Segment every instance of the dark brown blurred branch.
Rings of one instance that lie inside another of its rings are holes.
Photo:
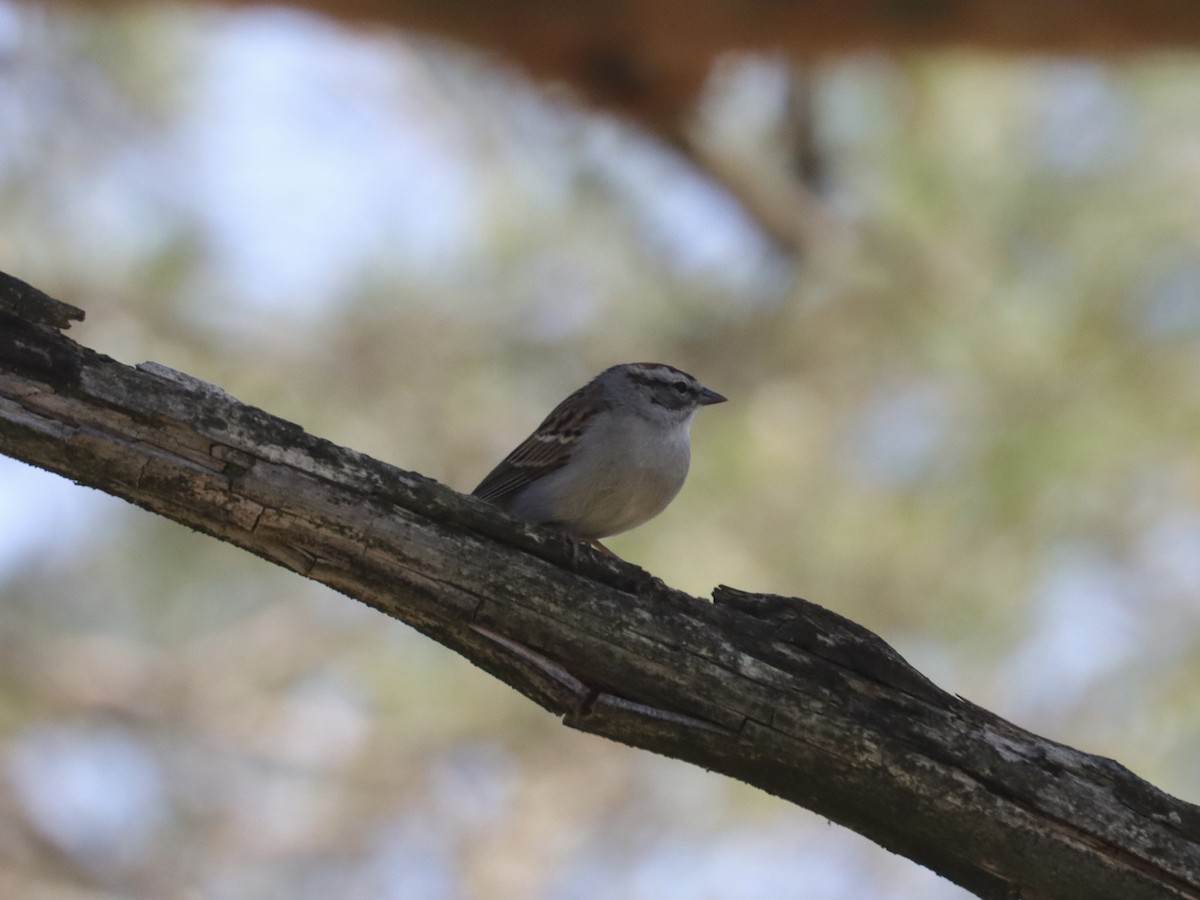
[[[502,3],[479,0],[293,0],[287,4],[358,24],[384,24],[452,39],[504,57],[539,78],[565,82],[596,103],[622,111],[660,130],[679,119],[692,105],[715,57],[730,51],[778,52],[807,59],[852,53],[942,47],[1057,54],[1106,54],[1200,46],[1200,19],[1193,0],[953,0],[816,0],[750,4],[736,0],[692,0],[688,2],[631,3],[618,0],[508,0]],[[115,0],[72,0],[72,5],[113,6]],[[259,5],[260,0],[225,0],[230,5]]]
[[[774,172],[759,181],[705,146],[694,146],[683,129],[716,59],[729,52],[773,53],[808,62],[855,53],[950,48],[1047,54],[1103,55],[1200,47],[1200,17],[1192,0],[951,0],[818,0],[749,4],[735,0],[693,0],[689,2],[628,3],[617,0],[509,0],[500,4],[484,0],[292,0],[288,5],[364,27],[388,26],[471,46],[522,69],[538,80],[566,85],[588,102],[632,118],[669,141],[681,142],[744,203],[749,214],[784,248],[804,253],[810,233],[822,231],[831,218],[800,178],[782,179]],[[112,7],[116,0],[69,0],[72,6]],[[224,0],[228,6],[259,6],[262,0]]]
[[[413,626],[479,665],[575,727],[727,774],[840,822],[987,898],[1126,900],[1200,897],[1200,809],[1168,796],[1115,763],[1040,738],[935,687],[872,633],[807,601],[716,589],[712,603],[671,590],[635,567],[599,555],[556,534],[524,526],[485,504],[426,479],[317,438],[200,381],[153,363],[130,368],[77,344],[58,331],[69,311],[15,279],[0,274],[0,451],[130,501],[337,589]]]

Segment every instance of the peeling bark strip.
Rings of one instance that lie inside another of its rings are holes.
[[[322,582],[414,627],[469,659],[577,728],[722,772],[818,812],[944,875],[981,897],[1068,900],[1200,898],[1200,808],[1170,797],[1113,762],[1040,738],[936,687],[874,634],[808,601],[716,588],[712,603],[677,592],[638,569],[552,533],[522,525],[472,497],[307,434],[297,426],[239,402],[220,389],[154,363],[131,368],[75,343],[59,332],[77,312],[4,275],[0,279],[0,452],[98,488]]]

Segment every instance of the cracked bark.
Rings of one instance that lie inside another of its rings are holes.
[[[1040,738],[932,684],[873,633],[808,601],[715,588],[711,602],[675,591],[639,569],[555,534],[513,521],[493,508],[425,478],[332,444],[196,379],[152,362],[131,368],[77,344],[60,332],[82,313],[0,273],[0,452],[113,494],[334,588],[414,627],[480,666],[576,728],[724,773],[826,816],[938,872],[981,897],[1073,900],[1200,898],[1200,808],[1168,796],[1114,762]]]

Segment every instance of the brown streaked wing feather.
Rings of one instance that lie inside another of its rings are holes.
[[[542,476],[563,466],[569,459],[587,422],[599,408],[600,395],[594,380],[567,397],[552,411],[535,431],[492,470],[473,491],[473,495],[492,502],[502,502]]]

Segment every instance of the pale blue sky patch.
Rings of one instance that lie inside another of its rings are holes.
[[[1134,326],[1146,337],[1155,340],[1195,339],[1200,336],[1200,256],[1184,256],[1152,262],[1130,295],[1130,311]]]
[[[1166,515],[1151,525],[1138,537],[1138,556],[1147,577],[1147,590],[1168,600],[1172,609],[1171,615],[1178,615],[1180,611],[1176,606],[1181,604],[1192,617],[1200,616],[1200,512],[1192,510]]]
[[[13,740],[6,767],[11,786],[29,821],[46,837],[81,865],[97,871],[114,871],[139,861],[168,813],[160,768],[154,754],[130,733],[111,726],[96,728],[57,724],[31,726]]]
[[[1118,162],[1128,148],[1137,124],[1112,79],[1111,68],[1094,60],[1057,61],[1046,66],[1038,92],[1036,146],[1045,164],[1065,174],[1082,175]]]
[[[616,896],[629,900],[719,900],[736,897],[740,900],[772,900],[792,896],[828,900],[920,896],[928,900],[960,900],[969,894],[926,870],[906,865],[892,870],[867,863],[873,851],[866,839],[853,836],[808,814],[799,814],[776,826],[743,826],[709,834],[671,833],[643,843],[629,855],[614,855],[607,842],[597,841],[586,846],[574,866],[566,868],[561,879],[548,893],[549,900],[607,900]]]
[[[1034,599],[1031,608],[1034,619],[1022,644],[1009,656],[998,679],[1007,685],[1008,698],[1028,727],[1039,727],[1035,721],[1052,722],[1088,703],[1104,679],[1138,657],[1146,635],[1136,609],[1138,578],[1091,541],[1066,541],[1051,549],[1032,591]],[[1094,702],[1103,702],[1098,694]]]
[[[0,583],[20,566],[42,554],[51,546],[60,547],[62,558],[86,558],[88,551],[88,536],[97,532],[103,519],[126,504],[102,492],[87,490],[65,478],[0,455]]]
[[[615,124],[594,123],[582,151],[630,211],[648,249],[655,252],[654,258],[683,278],[703,280],[744,299],[764,299],[764,295],[774,297],[781,288],[777,252],[734,196],[663,145]]]
[[[217,259],[214,263],[247,299],[263,308],[302,315],[327,313],[381,253],[430,277],[450,270],[479,244],[473,223],[479,219],[472,163],[455,131],[454,115],[427,78],[421,60],[400,41],[370,42],[303,15],[270,10],[230,17],[213,36],[198,75],[194,99],[178,129],[179,154],[188,161],[180,176],[190,180]]]
[[[463,896],[458,876],[461,868],[448,835],[428,821],[419,811],[399,818],[380,829],[375,839],[375,845],[351,883],[350,895],[378,898],[382,900],[407,900],[414,897],[423,900],[447,900]]]
[[[951,391],[935,380],[922,378],[890,379],[874,391],[848,429],[844,440],[847,446],[846,462],[857,477],[873,485],[890,488],[904,488],[954,463],[954,457],[949,451],[948,440],[956,409]]]

